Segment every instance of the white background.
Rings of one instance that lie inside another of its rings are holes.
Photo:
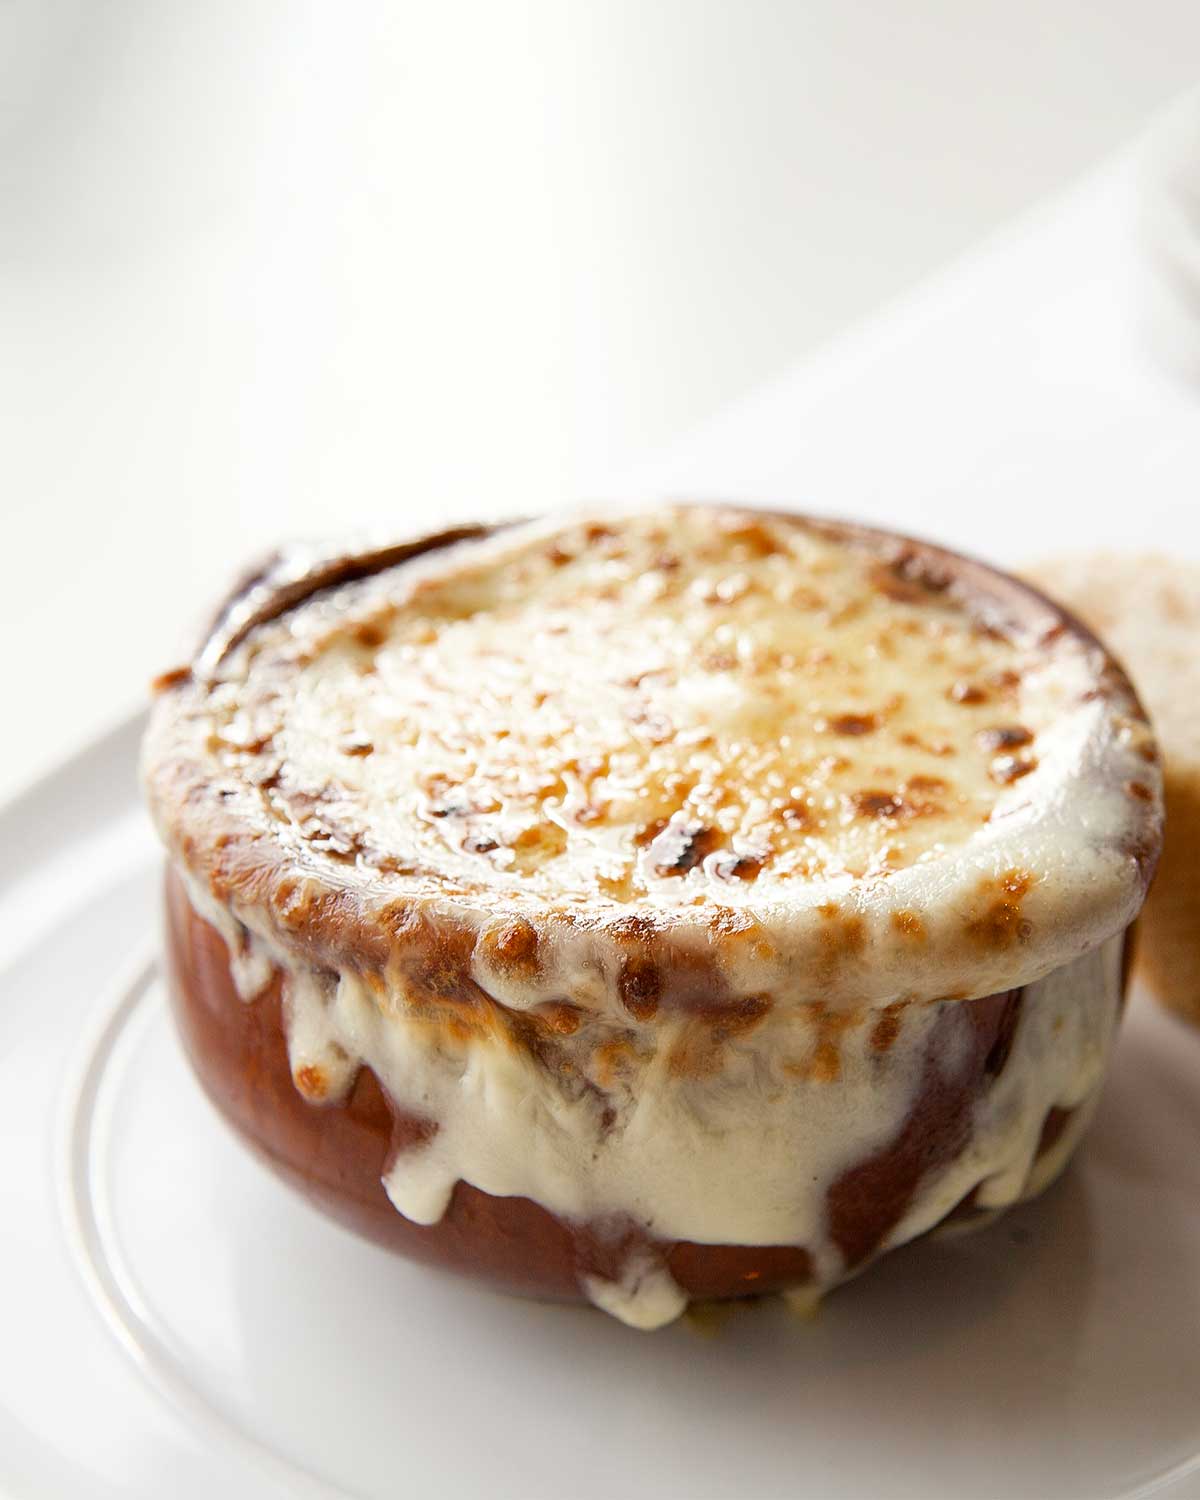
[[[7,709],[0,745],[0,790],[25,780],[139,699],[146,676],[174,660],[193,618],[248,554],[282,535],[337,531],[365,523],[401,529],[434,515],[528,509],[603,492],[607,483],[977,240],[1129,136],[1154,109],[1200,74],[1200,7],[1191,0],[796,0],[563,0],[500,4],[95,3],[91,0],[9,0],[0,6],[0,447],[6,568],[0,598]],[[739,469],[726,453],[721,483],[737,489]]]

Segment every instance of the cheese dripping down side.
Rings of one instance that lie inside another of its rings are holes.
[[[459,1180],[495,1196],[526,1196],[570,1224],[637,1226],[645,1232],[614,1279],[584,1278],[582,1288],[595,1305],[635,1327],[651,1328],[673,1320],[687,1304],[654,1246],[680,1242],[804,1246],[812,1260],[812,1290],[826,1289],[856,1271],[830,1220],[836,1185],[896,1142],[932,1077],[952,1089],[972,1053],[969,1002],[917,1003],[890,1011],[885,1044],[878,1010],[836,1018],[837,1048],[830,1052],[830,1018],[818,1006],[769,1015],[743,1037],[729,1039],[714,1057],[702,1022],[676,1016],[638,1037],[597,1018],[562,1036],[552,1065],[505,1034],[434,1024],[400,991],[384,991],[350,971],[331,976],[280,953],[190,882],[192,903],[226,940],[240,994],[251,1005],[271,973],[281,971],[289,1058],[297,1087],[315,1104],[339,1102],[362,1066],[371,1068],[398,1109],[432,1123],[430,1134],[390,1162],[383,1184],[399,1213],[419,1224],[439,1221]],[[1122,936],[1025,988],[1003,1066],[971,1107],[960,1151],[920,1178],[899,1217],[871,1256],[933,1228],[970,1193],[979,1210],[997,1210],[1040,1191],[1062,1167],[1086,1125],[1106,1064],[1120,1009]],[[1071,1113],[1054,1147],[1038,1154],[1045,1122],[1052,1109]]]

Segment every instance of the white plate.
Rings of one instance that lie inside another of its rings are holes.
[[[651,1497],[993,1497],[1200,1496],[1200,1037],[1135,997],[1097,1123],[1067,1177],[1043,1199],[979,1234],[901,1251],[835,1296],[810,1324],[769,1303],[739,1311],[715,1331],[685,1323],[656,1335],[637,1334],[594,1312],[506,1299],[393,1258],[330,1224],[250,1159],[225,1131],[186,1069],[169,1023],[154,959],[159,856],[137,804],[133,767],[138,724],[114,732],[0,813],[8,872],[0,882],[0,1158],[6,1190],[0,1224],[0,1481],[19,1496],[246,1496]]]

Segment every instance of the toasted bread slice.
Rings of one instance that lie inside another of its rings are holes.
[[[1024,569],[1027,577],[1078,615],[1124,661],[1155,724],[1165,762],[1166,840],[1156,880],[1141,918],[1137,965],[1139,974],[1164,1004],[1200,1024],[1200,804],[1200,565],[1158,554],[1095,553],[1050,558]]]

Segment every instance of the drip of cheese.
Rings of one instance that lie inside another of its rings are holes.
[[[869,1012],[843,1031],[836,1080],[811,1065],[822,1041],[820,1017],[807,1010],[773,1016],[724,1053],[715,1071],[681,1072],[675,1064],[693,1021],[675,1019],[613,1071],[609,1030],[584,1027],[565,1038],[558,1069],[500,1037],[449,1031],[423,1017],[400,991],[382,995],[349,970],[335,982],[252,939],[261,956],[282,968],[289,1053],[295,1079],[323,1078],[326,1101],[343,1095],[359,1066],[370,1066],[400,1110],[437,1123],[430,1137],[395,1156],[383,1182],[396,1209],[417,1224],[438,1223],[459,1180],[499,1197],[524,1196],[577,1225],[633,1220],[657,1241],[803,1246],[811,1255],[817,1291],[841,1281],[849,1270],[829,1230],[829,1193],[838,1178],[895,1142],[926,1083],[930,1060],[950,1086],[969,1062],[970,1008],[954,1002],[905,1007],[885,1052],[873,1043],[877,1016]],[[980,1208],[1001,1208],[1039,1192],[1065,1163],[1083,1128],[1103,1075],[1120,1008],[1122,936],[1025,989],[1009,1055],[998,1075],[974,1106],[961,1151],[921,1179],[902,1217],[879,1248],[898,1245],[931,1228],[975,1187]],[[616,1281],[585,1277],[582,1287],[596,1305],[636,1327],[652,1328],[677,1317],[687,1302],[661,1261],[643,1246],[631,1250]],[[1052,1106],[1077,1112],[1052,1150],[1038,1157],[1041,1127]],[[237,937],[227,913],[193,885],[192,900],[230,943]]]

